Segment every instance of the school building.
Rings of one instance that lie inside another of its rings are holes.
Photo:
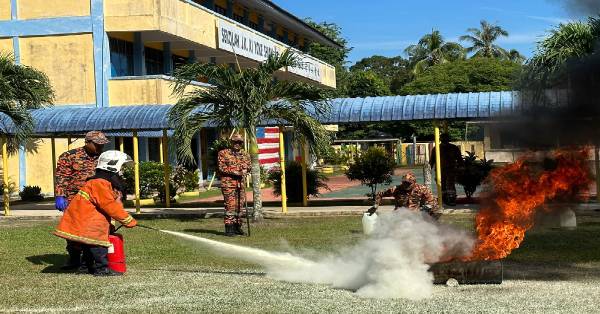
[[[47,74],[55,91],[55,106],[98,107],[175,104],[176,100],[171,94],[172,72],[180,65],[192,62],[201,62],[234,65],[236,53],[241,67],[254,67],[271,53],[291,47],[301,55],[302,66],[281,70],[277,75],[278,79],[305,81],[325,87],[335,88],[335,69],[329,64],[303,53],[311,42],[337,46],[331,39],[308,25],[304,21],[267,0],[0,0],[0,51],[13,54],[16,62],[34,67]],[[39,185],[45,194],[53,193],[52,161],[50,139],[36,139],[9,159],[9,180],[20,188],[26,185]],[[159,138],[162,134],[150,134],[140,138],[140,160],[159,160]],[[215,131],[207,129],[197,136],[196,147],[203,147],[197,154],[207,160],[207,148],[217,135]],[[56,139],[56,154],[82,145],[82,139]],[[194,83],[196,88],[211,88],[207,80]],[[131,139],[125,139],[125,151],[132,151]]]

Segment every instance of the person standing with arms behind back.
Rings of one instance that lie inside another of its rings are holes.
[[[70,150],[60,155],[57,162],[55,181],[55,208],[60,211],[65,211],[68,205],[83,186],[88,178],[94,175],[99,155],[103,152],[104,147],[109,141],[103,133],[99,131],[89,131],[85,137],[85,143],[83,147]],[[66,264],[62,269],[67,270],[72,270],[77,269],[82,265],[81,262],[82,249],[80,244],[73,241],[67,240],[67,244],[66,249],[69,255],[69,259]]]
[[[224,149],[218,152],[218,169],[221,180],[221,190],[224,198],[225,214],[224,224],[225,224],[225,236],[245,235],[241,227],[241,216],[248,213],[241,213],[246,210],[241,208],[244,203],[246,195],[243,184],[245,175],[249,172],[251,164],[249,154],[242,150],[243,143],[243,139],[238,133],[231,138],[232,148]]]
[[[456,180],[456,175],[458,168],[462,166],[463,161],[460,149],[458,146],[450,143],[450,135],[447,133],[443,133],[440,137],[440,156],[441,160],[440,164],[442,176],[441,177],[442,195],[443,203],[450,206],[455,206],[457,197],[455,184]],[[436,154],[435,146],[431,153],[430,166],[435,170]]]

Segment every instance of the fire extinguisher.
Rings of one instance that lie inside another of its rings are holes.
[[[109,235],[109,241],[111,245],[108,249],[107,260],[108,258],[108,268],[116,272],[123,273],[127,272],[126,271],[126,262],[125,257],[123,236],[117,233],[113,233]]]

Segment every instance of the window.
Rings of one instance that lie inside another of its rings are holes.
[[[226,16],[227,14],[227,9],[215,4],[214,9],[214,11],[222,15]]]
[[[175,70],[179,67],[188,63],[188,58],[183,57],[176,55],[172,55],[173,69],[174,70]]]
[[[233,13],[233,19],[238,22],[243,24],[244,22],[244,17],[235,13]]]
[[[249,21],[249,26],[254,29],[256,30],[260,30],[258,28],[258,24],[252,21]]]
[[[147,47],[145,47],[145,57],[146,75],[152,75],[163,74],[163,53],[162,51]]]
[[[115,77],[124,76],[129,76],[133,75],[133,43],[122,40],[111,38],[109,40],[110,54],[111,72],[111,76]]]

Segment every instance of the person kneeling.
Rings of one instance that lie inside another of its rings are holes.
[[[121,193],[125,192],[119,175],[123,165],[131,163],[131,158],[126,154],[119,151],[112,150],[105,152],[100,155],[95,175],[90,177],[71,202],[67,208],[54,233],[56,236],[80,243],[83,250],[83,258],[89,273],[98,276],[122,275],[109,269],[107,256],[110,245],[109,236],[111,224],[111,218],[119,222],[127,228],[134,228],[137,224],[136,220],[125,210],[120,198]]]

